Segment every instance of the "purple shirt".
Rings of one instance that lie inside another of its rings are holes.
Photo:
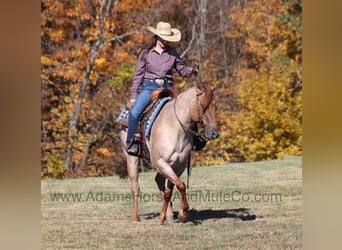
[[[175,68],[179,75],[186,78],[190,77],[192,74],[192,68],[185,65],[181,60],[179,55],[175,49],[168,47],[166,51],[165,49],[160,55],[153,47],[146,55],[144,60],[143,56],[144,52],[140,54],[137,61],[135,73],[133,77],[133,82],[131,88],[131,99],[135,99],[139,92],[144,78],[148,79],[163,78],[167,78],[172,79],[172,70]]]

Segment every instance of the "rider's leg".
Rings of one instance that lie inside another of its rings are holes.
[[[139,95],[137,96],[136,100],[131,108],[129,112],[128,123],[128,129],[126,142],[128,148],[128,145],[137,149],[138,148],[136,144],[132,144],[132,141],[138,125],[138,120],[141,114],[151,101],[150,96],[152,90],[154,89],[153,86],[144,83],[143,88]]]

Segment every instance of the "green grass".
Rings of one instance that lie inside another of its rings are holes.
[[[42,249],[165,249],[297,249],[302,248],[302,176],[301,159],[288,159],[290,160],[231,164],[225,166],[193,168],[190,180],[190,187],[187,191],[189,196],[190,216],[187,223],[168,223],[163,226],[159,225],[158,217],[162,205],[154,178],[155,172],[145,172],[140,174],[141,196],[140,208],[141,222],[132,222],[131,217],[132,209],[129,180],[121,180],[117,177],[113,177],[55,180],[41,180],[41,232]],[[51,195],[56,193],[69,194],[79,194],[82,201],[52,201]],[[175,215],[180,207],[179,193],[175,189],[173,200]],[[182,178],[186,183],[186,174]],[[264,201],[255,200],[263,197]]]

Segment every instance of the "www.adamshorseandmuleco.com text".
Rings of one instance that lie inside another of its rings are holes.
[[[237,190],[227,192],[219,191],[221,192],[204,191],[201,190],[197,191],[191,191],[187,192],[187,197],[189,202],[259,202],[282,202],[284,196],[280,193],[259,193],[245,192]],[[55,202],[133,202],[133,197],[131,193],[121,193],[98,191],[94,192],[90,190],[90,191],[82,193],[50,193],[50,201]],[[148,193],[140,192],[140,193],[138,198],[140,202],[163,202],[162,193]],[[181,196],[179,192],[175,191],[171,199],[172,201],[181,200]]]

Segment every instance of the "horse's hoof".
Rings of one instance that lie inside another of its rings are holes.
[[[133,221],[136,222],[140,222],[141,221],[139,216],[133,216]]]
[[[181,223],[186,223],[187,221],[187,217],[185,216],[181,216],[183,215],[178,214],[178,218]]]
[[[160,225],[164,225],[165,219],[166,221],[166,216],[164,215],[165,216],[160,215],[159,221],[160,219]]]
[[[167,214],[166,219],[166,221],[169,222],[174,222],[174,215],[170,215],[168,216]]]

